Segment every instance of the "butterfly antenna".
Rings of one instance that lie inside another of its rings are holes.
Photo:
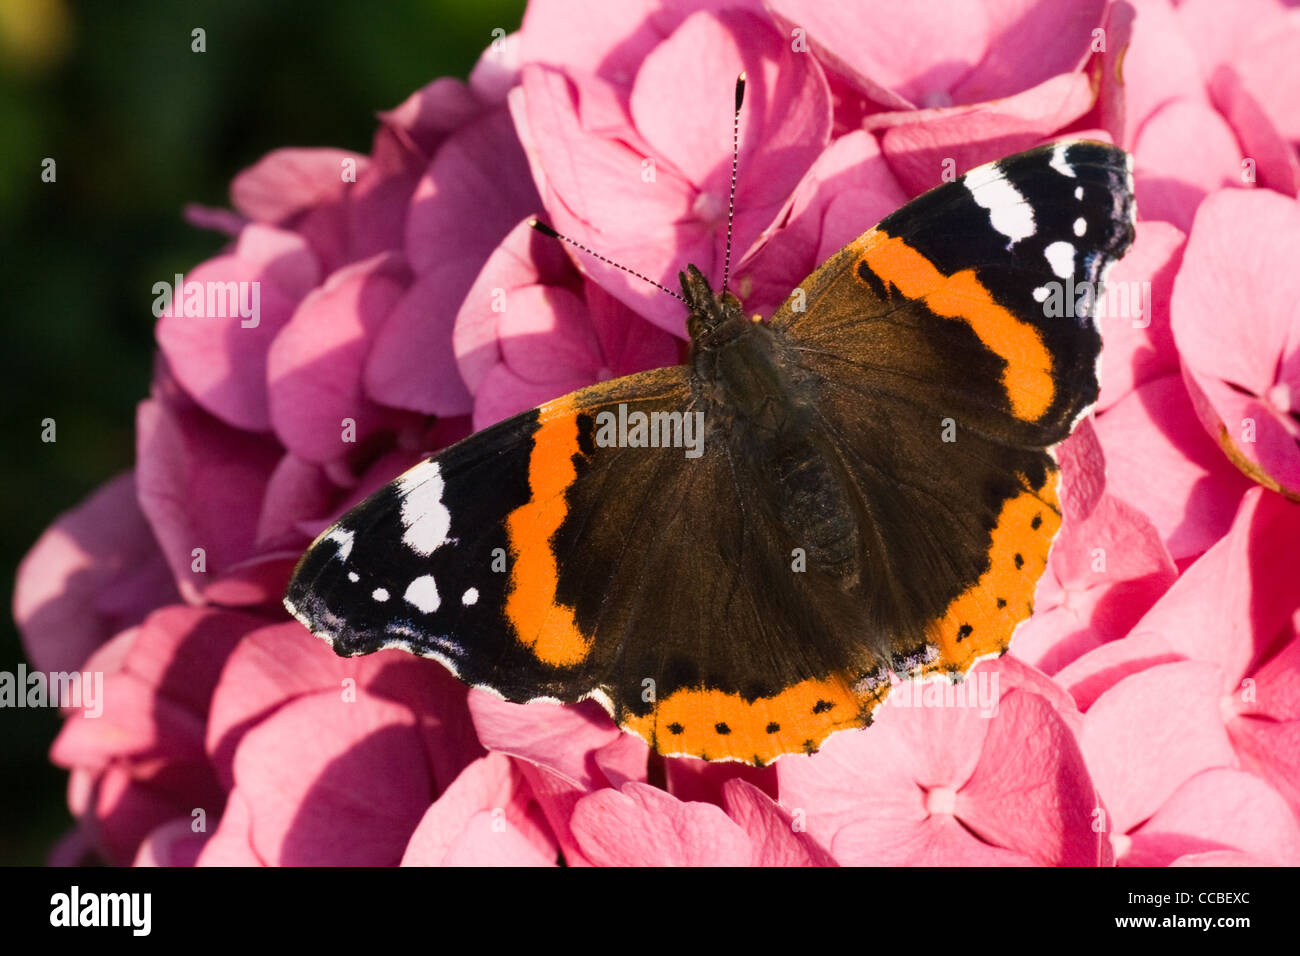
[[[728,209],[727,235],[722,293],[725,294],[728,289],[731,255],[738,159],[738,140],[740,112],[744,95],[746,80],[746,72],[741,72],[737,78],[735,90],[735,103],[733,119],[733,149]]]
[[[680,294],[666,287],[660,283],[644,275],[618,263],[600,254],[571,238],[559,233],[551,227],[535,218],[528,219],[528,225],[540,233],[551,238],[560,240],[569,244],[600,261],[648,283],[679,300],[685,302],[685,298]]]

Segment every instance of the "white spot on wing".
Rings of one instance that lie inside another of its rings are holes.
[[[390,596],[389,592],[384,588],[376,588],[372,593],[372,598],[378,602],[386,602]]]
[[[348,579],[353,583],[359,582],[359,575],[354,571],[348,571]]]
[[[421,555],[427,556],[447,542],[451,521],[450,513],[442,500],[445,485],[437,462],[425,462],[411,469],[398,479],[398,492],[402,496],[401,520],[405,530],[402,540],[407,546]]]
[[[1073,245],[1064,241],[1058,241],[1050,244],[1044,249],[1044,254],[1054,272],[1058,277],[1065,278],[1071,276],[1074,271],[1075,250]]]
[[[1012,244],[1035,234],[1035,224],[1031,207],[1024,197],[1004,175],[996,163],[974,169],[964,177],[963,181],[976,203],[989,211],[991,223],[996,230],[1008,238]]]
[[[1081,237],[1085,235],[1087,227],[1086,218],[1080,217],[1074,221],[1073,226],[1074,233],[1077,237]]]
[[[423,613],[430,614],[437,610],[441,602],[435,580],[432,575],[423,575],[412,580],[404,593],[403,599],[414,606]]]
[[[348,560],[354,541],[354,532],[336,527],[327,534],[324,539],[336,543],[338,547],[337,557],[344,562]]]
[[[1035,301],[1042,303],[1048,298],[1051,290],[1046,286],[1035,287],[1032,294]]]
[[[1077,177],[1075,171],[1066,158],[1066,151],[1069,145],[1068,143],[1058,143],[1053,147],[1049,164],[1051,167],[1062,175],[1073,178]]]
[[[479,596],[479,591],[475,588],[471,587],[462,594],[462,604],[468,606],[476,604]]]
[[[1082,200],[1084,195],[1084,190],[1082,186],[1077,186],[1075,190],[1074,195],[1076,200]]]

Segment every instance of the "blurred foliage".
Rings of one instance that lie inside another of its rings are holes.
[[[517,29],[524,0],[388,0],[384,3],[274,0],[139,0],[130,4],[41,0],[0,0],[0,278],[5,298],[0,369],[5,393],[0,413],[5,455],[0,480],[0,571],[10,591],[17,562],[47,525],[106,479],[132,466],[134,406],[147,394],[153,350],[152,284],[216,253],[224,239],[186,226],[180,212],[188,202],[227,207],[230,178],[273,148],[324,145],[368,152],[378,110],[391,108],[437,75],[466,76],[495,28]],[[0,863],[39,863],[70,821],[65,805],[66,776],[46,759],[60,719],[49,711],[3,710],[0,714]],[[0,670],[13,671],[24,654],[8,615],[0,632]],[[42,183],[40,165],[47,156],[57,161],[57,182]],[[57,421],[57,443],[40,442],[41,419]],[[206,53],[191,53],[191,30],[206,30]]]

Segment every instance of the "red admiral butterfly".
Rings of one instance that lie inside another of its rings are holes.
[[[1134,208],[1129,156],[1101,142],[1075,141],[1040,147],[982,166],[909,202],[822,264],[767,322],[752,320],[729,291],[718,295],[694,265],[680,275],[691,342],[689,363],[591,386],[500,423],[438,453],[359,505],[321,535],[299,563],[284,602],[294,616],[345,656],[395,647],[438,660],[466,682],[517,702],[598,700],[619,724],[665,754],[764,764],[787,752],[814,751],[833,731],[867,725],[895,676],[962,675],[980,658],[1001,653],[1027,615],[1060,520],[1053,452],[1097,398],[1100,335],[1089,310],[1066,318],[1044,305],[1061,288],[1099,290],[1105,272],[1132,244]]]

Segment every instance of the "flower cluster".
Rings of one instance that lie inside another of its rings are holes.
[[[1212,0],[985,0],[981,4],[725,0],[533,1],[519,31],[488,48],[467,83],[440,78],[380,118],[370,156],[325,149],[278,150],[234,179],[231,211],[191,209],[193,222],[231,235],[225,250],[184,277],[200,283],[259,282],[258,322],[163,314],[153,388],[137,414],[137,465],[53,524],[22,564],[14,608],[35,668],[105,674],[102,717],[69,710],[51,758],[70,771],[69,803],[78,823],[53,858],[147,864],[938,864],[1163,865],[1300,863],[1300,273],[1291,261],[1300,242],[1300,19],[1280,1],[1250,0],[1228,11]],[[733,284],[749,310],[768,314],[821,260],[944,175],[1067,135],[1107,139],[1133,152],[1139,219],[1134,247],[1109,278],[1141,293],[1103,317],[1104,360],[1098,412],[1061,448],[1063,525],[1028,621],[1003,659],[983,662],[966,678],[986,707],[961,706],[927,690],[879,708],[875,725],[764,769],[654,756],[595,706],[513,705],[464,687],[436,664],[393,651],[340,660],[278,604],[296,556],[331,519],[422,457],[490,423],[591,382],[679,362],[686,329],[681,304],[596,259],[575,259],[526,226],[531,216],[671,287],[685,262],[721,274],[731,169],[731,86],[743,69],[749,84],[740,140]]]

